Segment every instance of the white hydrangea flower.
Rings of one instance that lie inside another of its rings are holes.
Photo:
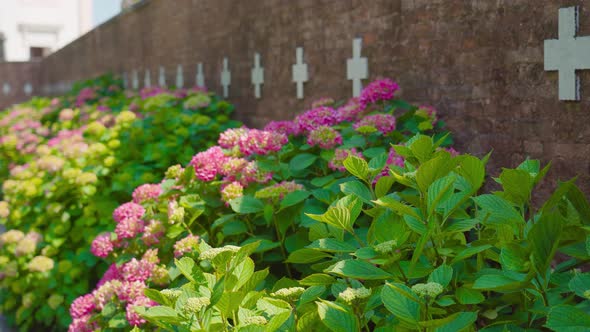
[[[387,254],[393,252],[394,248],[397,247],[397,241],[395,240],[391,240],[375,245],[374,248],[376,252],[383,254]]]
[[[371,290],[364,287],[356,288],[351,288],[349,287],[339,294],[338,297],[344,301],[350,304],[351,303],[355,300],[358,299],[363,299],[369,297],[371,294]]]
[[[297,298],[306,290],[302,287],[291,287],[289,288],[284,288],[280,289],[275,292],[270,294],[271,296],[289,300]]]
[[[209,305],[210,303],[210,299],[206,297],[191,297],[186,300],[186,301],[183,307],[183,311],[187,313],[196,313],[200,312],[201,309]]]
[[[421,297],[425,297],[434,298],[443,292],[444,290],[443,286],[441,284],[434,282],[430,282],[428,283],[420,283],[413,286],[412,287],[412,291]]]
[[[263,316],[252,316],[250,317],[246,317],[244,320],[243,324],[246,325],[263,325],[267,324],[267,319]]]

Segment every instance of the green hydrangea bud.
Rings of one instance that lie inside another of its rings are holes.
[[[247,326],[248,325],[255,325],[259,326],[266,325],[268,321],[267,320],[264,316],[253,316],[249,317],[246,317],[244,320],[243,325]]]
[[[354,302],[356,300],[360,300],[369,297],[371,294],[371,290],[364,287],[356,288],[351,288],[349,287],[339,294],[338,297],[345,302],[350,304]]]
[[[4,243],[5,244],[11,244],[16,243],[22,240],[25,236],[25,235],[22,231],[18,230],[10,230],[0,235],[0,242]]]
[[[303,287],[291,287],[289,288],[284,288],[280,289],[273,293],[271,293],[271,296],[283,299],[288,301],[298,299],[305,290]]]
[[[165,289],[161,291],[161,294],[165,296],[167,298],[172,302],[174,303],[182,293],[182,291],[174,289]]]
[[[98,180],[96,174],[88,172],[86,172],[77,176],[75,180],[76,184],[83,186],[84,185],[93,184],[97,182]]]
[[[89,124],[88,125],[85,132],[86,133],[90,135],[98,137],[102,135],[106,130],[106,127],[102,124],[96,121]]]
[[[36,298],[34,293],[26,293],[22,298],[22,303],[23,307],[28,308],[34,303],[35,299]]]
[[[120,140],[116,139],[112,139],[114,140],[110,140],[107,144],[109,148],[114,149],[118,148],[121,144]]]
[[[412,287],[412,291],[418,295],[419,296],[424,298],[433,299],[435,298],[444,291],[444,289],[442,285],[438,283],[434,282],[430,282],[428,283],[420,283],[413,286]]]
[[[50,307],[54,310],[55,310],[64,302],[64,298],[62,295],[56,294],[52,294],[49,298],[47,302]]]
[[[209,305],[210,303],[210,299],[206,297],[191,297],[186,300],[186,301],[183,307],[183,311],[188,314],[193,313],[197,313],[201,311],[201,309]]]
[[[584,293],[584,297],[587,297],[585,298],[590,299],[590,288],[588,291],[587,289]]]
[[[28,269],[32,272],[46,272],[51,270],[54,266],[54,261],[50,258],[43,256],[36,256],[30,261],[28,265]]]
[[[133,113],[129,111],[123,111],[117,116],[115,120],[116,124],[129,124],[135,120],[136,119],[136,115]]]
[[[182,166],[177,164],[178,165],[174,165],[168,168],[165,174],[165,177],[168,179],[175,179],[181,176],[184,170],[183,170]]]
[[[387,254],[393,252],[393,251],[397,246],[397,241],[395,240],[391,240],[376,245],[374,246],[374,250],[382,254]]]
[[[226,246],[218,248],[211,248],[204,251],[200,253],[199,258],[202,260],[213,260],[215,257],[223,252],[237,252],[240,248],[241,247],[230,245],[226,245]]]

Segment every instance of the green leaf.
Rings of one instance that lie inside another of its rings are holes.
[[[356,195],[358,197],[366,203],[371,203],[372,197],[371,191],[367,187],[366,185],[360,182],[355,180],[356,181],[351,181],[340,184],[341,191],[346,194]]]
[[[443,202],[450,198],[454,190],[455,176],[451,175],[439,179],[433,182],[428,189],[427,196],[427,205],[429,214],[433,214],[437,207]]]
[[[583,274],[576,274],[570,281],[568,285],[569,289],[577,295],[582,298],[586,299],[586,296],[583,294],[590,289],[590,275],[589,273],[585,273]]]
[[[447,265],[441,265],[433,271],[430,275],[428,279],[428,282],[435,282],[440,284],[445,288],[447,287],[452,279],[453,275],[453,269],[451,266]]]
[[[193,271],[195,267],[195,263],[193,259],[188,257],[183,257],[180,259],[175,259],[175,264],[176,266],[180,271],[189,281],[194,282],[195,282],[195,280],[193,276]]]
[[[558,305],[551,308],[545,326],[550,329],[557,332],[585,332],[590,330],[590,315],[583,310],[570,305]]]
[[[477,219],[467,219],[465,220],[459,220],[448,223],[444,230],[445,233],[450,233],[465,232],[469,231],[475,227],[480,221]]]
[[[325,292],[327,288],[325,286],[321,285],[315,285],[317,286],[312,286],[306,289],[301,295],[299,301],[299,306],[306,303],[313,301],[319,297]]]
[[[524,286],[527,280],[517,280],[511,277],[504,272],[500,274],[488,274],[480,276],[475,282],[472,287],[473,289],[502,291],[508,291],[521,290]]]
[[[239,263],[233,270],[232,275],[236,277],[237,281],[235,285],[233,285],[233,290],[238,290],[248,282],[253,275],[255,269],[255,265],[252,259],[246,258]]]
[[[313,219],[327,224],[335,227],[352,233],[353,231],[350,211],[346,208],[342,207],[330,207],[323,215],[319,215],[311,214],[306,213],[307,216]]]
[[[323,271],[326,273],[331,273],[343,277],[348,278],[372,280],[379,280],[391,278],[391,275],[383,270],[367,262],[360,260],[345,259],[340,261]]]
[[[264,207],[264,203],[260,200],[254,197],[250,196],[243,196],[231,200],[230,205],[235,212],[240,213],[248,214],[249,213],[255,213],[263,211]]]
[[[460,304],[478,304],[484,301],[486,299],[485,298],[480,291],[479,291],[464,287],[461,287],[456,290],[456,297]]]
[[[413,155],[417,158],[420,163],[423,163],[429,160],[432,155],[434,150],[434,146],[432,138],[427,136],[421,135],[417,135],[419,136],[414,137],[409,146],[409,148],[412,152]]]
[[[330,238],[320,239],[316,240],[307,246],[305,248],[318,249],[327,252],[339,252],[341,253],[354,252],[357,248],[345,242],[340,241],[336,239]]]
[[[330,285],[336,282],[334,278],[329,275],[320,273],[315,273],[317,274],[312,274],[299,281],[300,284],[306,286],[311,286]]]
[[[531,262],[536,271],[542,276],[544,276],[557,250],[562,230],[562,225],[561,216],[556,212],[551,212],[547,213],[543,213],[539,219],[531,228],[527,235],[527,238],[531,246]]]
[[[455,160],[450,158],[449,154],[441,154],[441,155],[422,164],[418,169],[416,173],[416,181],[421,192],[426,193],[430,185],[435,181],[445,176],[455,168],[456,164]]]
[[[452,265],[462,260],[472,256],[493,247],[490,245],[480,245],[482,246],[469,247],[463,250],[457,254],[452,261],[451,264]]]
[[[360,328],[358,319],[349,309],[340,304],[323,300],[321,300],[316,302],[319,316],[324,325],[334,332],[342,332],[359,331]]]
[[[485,194],[472,198],[481,209],[489,216],[484,224],[491,225],[503,225],[514,226],[517,224],[524,224],[525,222],[521,214],[506,200],[498,196],[490,194]]]
[[[380,177],[375,186],[375,194],[377,198],[379,198],[386,195],[389,191],[394,183],[395,183],[395,179],[391,176],[384,176]]]
[[[366,161],[359,157],[349,154],[347,158],[343,162],[344,167],[346,168],[348,172],[360,179],[364,181],[368,180],[369,167]]]
[[[381,293],[381,298],[386,308],[398,318],[415,326],[417,325],[420,318],[420,304],[412,298],[412,291],[406,286],[402,284],[394,284],[386,283],[383,287]]]
[[[301,171],[305,169],[310,166],[317,160],[318,156],[314,154],[304,153],[296,156],[289,162],[289,166],[290,170],[297,172],[297,171]]]
[[[521,205],[526,203],[530,200],[531,192],[533,188],[534,180],[529,173],[523,170],[515,169],[504,169],[499,177],[505,192],[510,200],[517,205]]]
[[[295,251],[290,254],[286,262],[291,263],[302,264],[306,264],[315,262],[321,260],[325,258],[331,258],[331,255],[324,252],[313,249],[304,248]]]
[[[129,326],[125,313],[121,312],[111,318],[108,322],[108,327],[111,328],[124,328]]]
[[[473,156],[461,156],[458,167],[455,172],[460,175],[464,178],[470,183],[471,187],[471,192],[474,193],[480,188],[483,183],[485,176],[485,164],[479,159]]]
[[[280,209],[281,209],[295,205],[303,201],[308,198],[311,194],[310,192],[306,191],[295,191],[286,195],[281,201],[280,205]]]
[[[409,215],[420,221],[423,219],[416,211],[413,207],[407,205],[402,203],[392,194],[390,195],[384,196],[372,202],[376,203],[375,204],[389,208],[401,216]]]
[[[471,326],[476,321],[478,316],[476,312],[459,312],[449,317],[453,317],[451,321],[437,328],[434,332],[460,332],[465,330]]]
[[[500,258],[500,262],[504,270],[521,271],[526,270],[526,263],[528,263],[527,255],[527,250],[521,246],[512,242],[511,244],[508,244],[501,249]]]
[[[179,317],[176,311],[170,307],[162,306],[156,306],[152,307],[137,307],[136,311],[141,315],[147,318],[154,320],[162,321],[166,322],[175,323],[179,322]]]

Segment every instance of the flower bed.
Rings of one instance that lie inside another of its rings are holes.
[[[188,162],[195,151],[193,147],[213,145],[219,132],[239,124],[228,119],[233,106],[199,89],[170,92],[159,88],[144,90],[138,96],[121,90],[120,83],[107,77],[77,85],[69,96],[53,100],[38,98],[9,110],[0,117],[0,170],[3,200],[0,204],[0,222],[4,223],[8,231],[0,236],[0,305],[10,322],[24,329],[43,329],[42,325],[63,330],[71,323],[67,313],[69,305],[76,296],[94,287],[100,274],[108,267],[90,253],[89,247],[94,237],[109,227],[113,208],[130,199],[133,188],[141,183],[155,181],[157,175],[174,162]]]

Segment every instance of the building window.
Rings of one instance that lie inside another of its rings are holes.
[[[51,52],[49,48],[39,47],[30,47],[30,59],[33,60],[39,59],[44,57],[50,54]]]

